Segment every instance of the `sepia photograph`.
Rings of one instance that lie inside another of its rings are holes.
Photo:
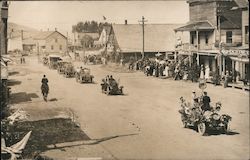
[[[105,0],[97,1],[93,0],[43,1],[18,1],[0,0],[0,63],[1,147],[1,160],[189,160],[250,160],[250,123],[249,98],[250,82],[249,51],[249,0],[117,0]]]

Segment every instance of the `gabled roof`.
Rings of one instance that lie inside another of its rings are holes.
[[[235,13],[235,14],[227,12],[226,12],[222,14],[224,15],[222,16],[221,17],[221,24],[220,24],[222,29],[240,29],[242,24],[242,19],[238,17],[241,17],[241,12],[240,15]]]
[[[236,4],[237,4],[239,8],[247,8],[248,6],[248,1],[246,0],[234,0]]]
[[[111,30],[111,26],[103,26],[103,30],[104,28],[107,34],[108,35],[109,35]]]
[[[50,35],[55,32],[53,31],[42,31],[40,32],[34,36],[34,39],[36,39],[40,40],[45,39]]]
[[[189,31],[204,30],[213,30],[216,28],[208,21],[200,21],[196,22],[189,22],[185,25],[175,29],[175,31]]]
[[[66,37],[64,35],[57,31],[42,31],[32,37],[37,40],[44,40],[45,39],[54,33],[58,33],[64,37],[65,39]]]
[[[145,24],[144,30],[145,36],[145,52],[161,52],[174,51],[175,43],[175,34],[174,29],[180,26],[181,25],[175,24]],[[121,52],[141,52],[142,50],[142,42],[143,38],[142,33],[142,26],[139,24],[113,24],[112,27],[114,34]]]

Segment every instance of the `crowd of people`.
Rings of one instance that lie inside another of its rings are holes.
[[[194,62],[192,66],[189,65],[189,61],[185,59],[181,60],[183,61],[176,62],[172,60],[168,60],[154,59],[145,58],[134,62],[130,62],[128,68],[130,70],[139,70],[144,72],[146,76],[151,76],[163,78],[162,77],[172,78],[171,77],[175,80],[190,80],[194,82],[197,82],[200,76],[201,68],[196,64]]]

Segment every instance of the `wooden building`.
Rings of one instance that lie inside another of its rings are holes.
[[[198,65],[202,65],[206,68],[205,71],[210,73],[218,68],[220,72],[223,76],[227,70],[233,70],[232,61],[228,55],[223,55],[222,50],[226,50],[232,48],[236,48],[242,46],[243,41],[242,36],[242,11],[238,9],[233,9],[239,5],[233,0],[188,0],[187,3],[189,4],[190,20],[187,24],[181,27],[175,29],[175,32],[189,32],[189,41],[184,42],[176,48],[176,52],[190,57],[190,60],[197,63]]]
[[[108,55],[113,55],[121,57],[127,59],[131,57],[134,57],[139,60],[142,56],[143,41],[143,37],[142,26],[139,24],[130,24],[124,23],[126,24],[113,24],[110,32],[109,39],[107,43],[107,48],[106,50]],[[175,47],[175,40],[174,42],[175,37],[174,28],[182,25],[176,24],[145,24],[144,29],[144,35],[145,45],[144,49],[145,53],[145,57],[154,57],[158,53],[169,54],[167,53],[173,54]]]

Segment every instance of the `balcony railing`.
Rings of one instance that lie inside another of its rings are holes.
[[[211,50],[216,48],[214,44],[200,44],[197,46],[196,44],[184,43],[181,45],[177,46],[177,50],[184,50],[193,51],[197,51],[198,49],[201,50]]]

